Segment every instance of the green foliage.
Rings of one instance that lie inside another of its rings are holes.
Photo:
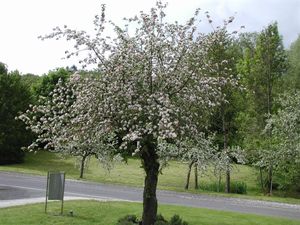
[[[203,190],[214,192],[224,192],[225,190],[225,183],[223,182],[213,182],[211,183],[205,183],[199,186]],[[247,194],[247,185],[246,183],[242,181],[243,182],[238,181],[234,181],[232,182],[231,183],[231,188],[230,193],[243,194]]]
[[[29,74],[25,74],[21,76],[21,81],[25,87],[31,91],[32,95],[36,94],[35,93],[35,90],[40,84],[42,80],[42,77],[40,76],[28,73]]]
[[[287,74],[285,78],[286,83],[289,88],[290,86],[290,89],[299,89],[300,87],[300,36],[298,36],[297,40],[291,44],[290,48],[288,51],[288,60],[289,66]]]
[[[169,225],[169,223],[164,221],[156,221],[154,225]]]
[[[169,225],[188,225],[188,223],[182,220],[179,215],[175,214],[170,220]]]
[[[257,39],[259,34],[256,32],[245,32],[240,34],[238,40],[237,40],[239,48],[240,48],[240,52],[244,55],[246,54],[246,51],[250,52],[251,55],[254,55],[254,52],[256,44]]]
[[[127,215],[119,219],[116,225],[130,225],[139,224],[139,221],[136,215]]]
[[[26,110],[28,106],[31,101],[31,95],[29,90],[22,84],[20,75],[17,71],[6,74],[7,70],[0,70],[5,73],[0,74],[0,164],[18,163],[23,161],[24,153],[20,148],[30,143],[32,138],[31,133],[25,130],[24,124],[20,121],[14,120],[20,111]]]
[[[286,192],[293,193],[300,193],[300,164],[299,162],[295,163],[289,162],[284,162],[284,169],[282,166],[276,173],[276,174],[275,178],[279,185],[278,184],[278,189]]]
[[[278,105],[273,101],[282,89],[282,76],[286,73],[287,67],[287,56],[282,43],[282,39],[278,31],[277,23],[272,23],[260,32],[256,37],[255,45],[248,45],[243,52],[244,56],[238,67],[241,74],[243,83],[247,90],[244,96],[244,109],[237,118],[240,126],[240,133],[244,138],[244,148],[250,150],[250,160],[262,170],[267,170],[267,186],[262,182],[264,178],[260,177],[262,189],[264,189],[270,194],[272,194],[272,184],[274,168],[276,165],[276,159],[273,154],[275,150],[272,146],[275,140],[272,137],[272,133],[271,129],[265,131],[266,120],[277,111]],[[249,43],[254,43],[250,37]]]
[[[7,74],[8,72],[7,67],[4,63],[0,62],[0,74]]]
[[[274,98],[278,95],[281,85],[282,76],[287,71],[287,56],[282,43],[282,39],[278,31],[277,23],[271,24],[258,34],[249,34],[242,37],[243,48],[243,60],[239,61],[238,69],[242,76],[241,80],[246,88],[242,101],[244,108],[239,114],[237,121],[239,125],[239,132],[244,140],[244,147],[247,149],[261,149],[261,141],[265,139],[265,137],[261,135],[266,123],[267,116],[275,112],[277,107],[274,103]]]
[[[247,194],[247,184],[244,182],[243,181],[241,182],[235,181],[237,182],[233,182],[231,185],[231,193],[243,194]]]
[[[204,183],[200,184],[200,188],[203,190],[205,190],[211,192],[224,192],[225,190],[225,183],[223,182],[217,183],[219,182],[211,182],[209,183]]]
[[[236,136],[237,127],[234,120],[238,111],[239,106],[237,104],[236,97],[240,94],[240,90],[229,85],[223,85],[222,90],[223,98],[220,105],[216,108],[213,114],[210,118],[209,125],[208,124],[210,132],[215,132],[215,142],[221,150],[226,146],[230,146],[236,143]],[[220,34],[220,41],[214,43],[212,49],[211,47],[209,52],[210,56],[210,60],[214,63],[219,65],[217,69],[213,71],[208,72],[212,76],[221,78],[222,76],[227,78],[232,77],[238,78],[238,73],[236,67],[237,62],[241,57],[238,47],[237,42],[225,31]]]
[[[188,223],[182,220],[179,215],[175,214],[176,215],[172,216],[169,222],[160,214],[158,214],[155,221],[154,225],[188,225]],[[141,224],[141,220],[140,222],[136,215],[127,215],[119,219],[116,225],[134,225]]]
[[[236,135],[237,127],[235,123],[235,118],[237,114],[239,106],[237,105],[236,96],[239,92],[239,86],[235,86],[235,89],[232,85],[228,85],[228,84],[221,87],[220,88],[222,95],[222,99],[212,115],[209,120],[209,128],[210,132],[215,133],[215,144],[218,145],[220,151],[227,153],[227,149],[234,145],[237,141]],[[238,80],[238,73],[236,69],[237,60],[241,57],[240,56],[237,46],[237,44],[226,30],[222,30],[224,31],[219,33],[220,40],[214,42],[212,46],[209,51],[209,60],[218,66],[215,70],[207,72],[212,76],[220,79],[224,78],[228,79],[233,77]],[[224,167],[218,167],[218,169],[222,169],[227,172],[226,187],[226,192],[229,192],[230,188],[230,169],[226,166]],[[225,154],[227,159],[232,159],[229,154]],[[231,160],[227,160],[228,162]]]
[[[72,73],[68,70],[63,68],[60,68],[49,72],[47,75],[43,75],[41,82],[35,87],[34,88],[35,93],[38,98],[38,96],[42,96],[46,97],[49,96],[50,92],[52,92],[57,84],[59,79],[60,79],[64,82],[68,79],[71,74]]]
[[[281,107],[280,110],[269,119],[266,129],[272,129],[273,143],[273,149],[275,150],[271,156],[275,161],[275,167],[279,184],[279,188],[286,190],[299,190],[300,176],[300,143],[299,139],[300,131],[300,92],[299,91],[295,92],[288,92],[281,96],[278,100]]]
[[[168,225],[169,224],[167,220],[165,220],[165,218],[160,214],[158,214],[156,218],[156,221],[154,225]]]

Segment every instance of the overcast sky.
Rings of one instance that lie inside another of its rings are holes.
[[[37,36],[50,33],[53,27],[67,25],[71,27],[79,29],[92,30],[92,22],[95,14],[99,14],[101,2],[107,4],[107,18],[119,23],[123,17],[128,17],[136,14],[141,10],[145,11],[151,8],[155,4],[155,0],[41,0],[1,0],[0,27],[0,62],[4,62],[8,66],[9,70],[19,70],[22,74],[29,73],[40,75],[58,67],[72,66],[79,60],[63,60],[64,52],[68,47],[66,43],[62,41],[40,41]],[[169,5],[167,10],[168,20],[182,22],[187,20],[193,13],[196,8],[201,8],[203,13],[208,10],[215,20],[220,22],[230,16],[235,15],[236,19],[234,25],[238,27],[243,25],[247,28],[243,31],[260,31],[270,23],[276,21],[278,22],[279,30],[283,37],[284,43],[287,48],[296,39],[300,33],[300,0],[168,0]]]

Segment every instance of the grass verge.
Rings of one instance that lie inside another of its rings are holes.
[[[31,225],[35,224],[44,225],[97,225],[114,225],[119,218],[129,214],[141,215],[142,205],[138,203],[118,202],[79,201],[66,201],[64,208],[64,213],[62,216],[58,215],[59,211],[59,203],[51,203],[49,206],[49,213],[44,214],[44,204],[37,204],[13,207],[0,209],[0,224],[11,225]],[[246,214],[195,208],[165,205],[160,205],[158,211],[168,219],[175,214],[178,214],[191,225],[274,225],[280,225],[284,224],[295,225],[300,225],[300,220],[294,220]],[[68,212],[73,211],[73,216]]]

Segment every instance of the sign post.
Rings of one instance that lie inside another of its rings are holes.
[[[47,212],[47,208],[48,200],[60,200],[61,202],[61,214],[63,214],[63,203],[64,197],[65,177],[65,172],[59,172],[49,171],[47,177],[47,183],[46,198],[45,209],[45,213]]]

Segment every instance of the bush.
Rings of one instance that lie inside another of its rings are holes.
[[[244,194],[248,193],[247,192],[247,186],[245,182],[237,182],[239,181],[231,183],[231,193]]]
[[[134,215],[127,215],[119,219],[116,225],[134,225],[139,224],[139,222],[138,218]]]
[[[218,182],[214,182],[212,183],[206,184],[202,184],[201,187],[201,189],[213,192],[224,192],[225,190],[225,183],[223,182],[220,183],[220,187],[219,187],[218,186]],[[247,192],[247,184],[244,182],[234,181],[236,182],[231,182],[231,193],[244,194],[248,193]],[[218,191],[218,187],[219,189]]]
[[[167,220],[165,220],[163,216],[160,214],[158,214],[156,220],[155,224],[153,225],[168,225],[169,224]]]
[[[188,223],[182,220],[179,215],[177,215],[175,214],[171,219],[169,223],[167,220],[165,220],[163,216],[159,214],[157,217],[156,221],[154,225],[188,225]],[[127,215],[118,220],[118,221],[116,225],[133,225],[142,224],[135,215]]]
[[[31,100],[31,96],[30,92],[22,83],[20,74],[17,72],[13,72],[8,74],[0,74],[0,165],[10,164],[15,163],[19,163],[23,162],[24,157],[24,153],[21,149],[21,147],[26,146],[31,143],[32,138],[32,134],[25,129],[25,125],[22,121],[14,119],[19,115],[19,111],[25,111],[28,107]]]
[[[169,223],[169,225],[188,225],[188,223],[184,221],[183,222],[179,215],[177,215],[175,214],[171,219]]]
[[[200,184],[200,188],[207,191],[216,192],[224,192],[225,190],[225,183],[223,182],[220,183],[219,191],[218,188],[218,182],[214,182],[212,183],[208,183],[210,184],[204,183],[201,185]]]
[[[160,221],[156,221],[154,225],[169,225],[169,223],[168,222]]]

